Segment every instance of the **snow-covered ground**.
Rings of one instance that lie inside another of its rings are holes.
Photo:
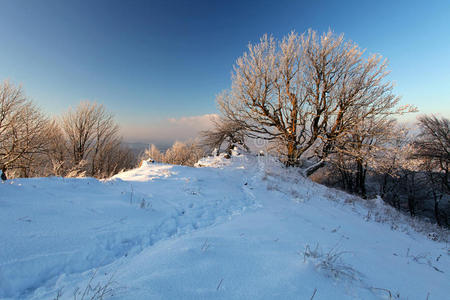
[[[386,206],[379,200],[366,201],[313,183],[303,177],[294,169],[285,169],[266,157],[237,156],[228,161],[220,157],[203,159],[197,168],[145,163],[140,168],[122,173],[109,180],[53,178],[21,179],[8,181],[0,186],[0,299],[90,299],[96,293],[115,299],[292,299],[450,299],[450,256],[447,232],[432,233],[434,226],[409,219]]]

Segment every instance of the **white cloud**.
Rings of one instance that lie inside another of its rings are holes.
[[[212,127],[214,118],[218,118],[218,114],[205,114],[205,115],[176,118],[171,118],[155,123],[122,125],[122,135],[126,141],[136,141],[148,143],[163,144],[168,144],[177,140],[184,141],[197,137],[201,131],[206,130]]]

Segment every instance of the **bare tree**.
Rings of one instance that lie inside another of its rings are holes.
[[[446,193],[450,193],[449,171],[450,163],[450,123],[449,119],[443,118],[438,118],[435,116],[423,116],[419,118],[419,124],[421,131],[417,139],[414,144],[416,149],[415,156],[423,159],[427,161],[431,169],[440,173],[440,181],[442,188]]]
[[[66,135],[69,153],[71,154],[72,164],[77,165],[87,158],[88,155],[92,152],[95,139],[94,139],[97,110],[97,104],[92,104],[88,102],[83,102],[78,105],[76,110],[69,109],[69,111],[62,117],[62,128],[65,134]]]
[[[70,173],[78,177],[83,171],[88,175],[99,177],[105,177],[119,168],[121,162],[111,162],[112,157],[118,158],[119,152],[127,151],[121,146],[121,139],[119,135],[119,127],[115,122],[112,115],[106,111],[103,105],[99,105],[95,103],[83,102],[74,110],[70,109],[62,118],[62,128],[65,134],[67,148],[71,158],[71,169]]]
[[[53,120],[49,123],[47,132],[48,132],[47,138],[49,141],[48,146],[45,152],[46,159],[44,159],[45,163],[44,170],[42,175],[46,176],[51,175],[61,176],[65,175],[69,166],[69,154],[67,150],[66,141],[62,130],[59,124],[56,120]]]
[[[28,176],[28,172],[36,155],[43,153],[48,140],[44,138],[48,121],[46,118],[23,93],[21,87],[17,87],[6,81],[0,84],[0,162],[3,173],[8,169],[21,169],[24,176]]]
[[[434,210],[435,218],[438,224],[442,225],[441,219],[447,222],[447,216],[440,209],[440,202],[445,194],[450,194],[449,170],[450,162],[450,123],[449,119],[443,118],[439,118],[435,116],[423,116],[419,118],[420,132],[414,144],[415,152],[414,157],[422,160],[424,164],[422,168],[427,175],[428,183],[431,188],[431,192],[434,202]],[[440,214],[444,214],[443,218]]]
[[[387,149],[389,141],[394,138],[395,132],[395,121],[382,118],[367,118],[356,125],[350,130],[348,134],[344,135],[339,139],[334,142],[335,154],[329,155],[327,160],[336,165],[342,176],[345,189],[360,195],[364,198],[367,196],[366,183],[367,172],[371,169],[375,169],[385,158],[376,155],[383,149]]]
[[[98,165],[102,166],[97,171],[96,177],[101,178],[107,178],[123,170],[130,169],[136,167],[137,163],[137,159],[135,154],[127,147],[125,147],[121,142],[116,144],[111,144],[107,147],[101,152],[102,154],[99,159],[101,163]]]
[[[110,152],[120,148],[121,140],[119,133],[119,127],[115,122],[112,115],[106,112],[104,106],[99,106],[96,112],[95,119],[96,119],[94,127],[94,139],[95,139],[91,161],[91,174],[94,176],[100,176],[106,162],[104,158],[105,155]]]
[[[389,135],[386,139],[386,143],[374,150],[371,167],[373,172],[378,176],[379,190],[378,192],[382,199],[389,193],[393,192],[394,194],[393,198],[396,202],[399,198],[397,187],[400,183],[401,178],[411,172],[416,172],[420,163],[416,160],[411,160],[411,156],[412,151],[410,131],[406,127],[397,125],[395,126],[390,126]],[[400,208],[397,202],[390,203],[395,207]]]
[[[51,122],[42,116],[27,113],[27,117],[25,119],[19,120],[25,128],[26,134],[23,136],[27,146],[30,150],[26,151],[12,166],[14,167],[17,177],[33,177],[46,175],[46,165],[48,161],[47,153],[54,143],[54,129]]]
[[[70,110],[63,116],[61,126],[55,121],[49,121],[30,100],[28,100],[21,89],[6,81],[0,84],[0,166],[3,172],[2,178],[6,179],[6,170],[10,176],[19,177],[57,175],[62,176],[71,176],[90,175],[98,177],[104,177],[109,176],[123,169],[134,167],[136,163],[135,157],[131,151],[122,145],[118,127],[113,118],[102,105],[92,104],[87,102],[81,103],[75,111]]]
[[[337,141],[350,134],[353,129],[366,119],[373,119],[379,116],[390,116],[414,110],[407,106],[397,108],[398,99],[392,92],[392,83],[386,80],[387,64],[379,55],[372,55],[365,59],[363,51],[353,42],[344,40],[343,35],[337,36],[330,31],[320,36],[311,29],[305,34],[299,35],[292,33],[279,42],[275,41],[272,37],[263,36],[258,44],[249,46],[247,52],[237,60],[232,78],[231,90],[221,94],[217,100],[224,117],[245,127],[248,136],[258,138],[277,141],[284,145],[287,165],[298,165],[301,155],[314,146],[318,157],[322,159],[334,152]]]

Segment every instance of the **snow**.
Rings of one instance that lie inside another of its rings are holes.
[[[315,292],[314,299],[389,299],[389,292],[392,299],[447,299],[450,292],[450,256],[448,234],[420,221],[413,221],[384,205],[380,199],[365,200],[315,184],[302,176],[299,170],[283,168],[269,157],[241,156],[236,154],[229,161],[221,156],[202,159],[195,168],[143,162],[140,168],[119,174],[108,180],[55,178],[15,179],[1,185],[0,206],[0,299],[55,299],[74,299],[74,291],[81,300],[83,292],[94,293],[104,286],[110,299],[310,299]]]

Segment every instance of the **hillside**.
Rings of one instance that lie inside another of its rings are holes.
[[[197,168],[145,163],[140,168],[122,173],[108,180],[56,178],[17,179],[1,184],[0,208],[0,299],[84,299],[90,299],[96,292],[112,299],[311,299],[447,299],[450,292],[450,251],[447,232],[440,232],[432,225],[413,220],[384,205],[380,199],[364,200],[311,182],[294,169],[286,169],[266,157],[234,156],[230,161],[219,157],[202,159]]]

